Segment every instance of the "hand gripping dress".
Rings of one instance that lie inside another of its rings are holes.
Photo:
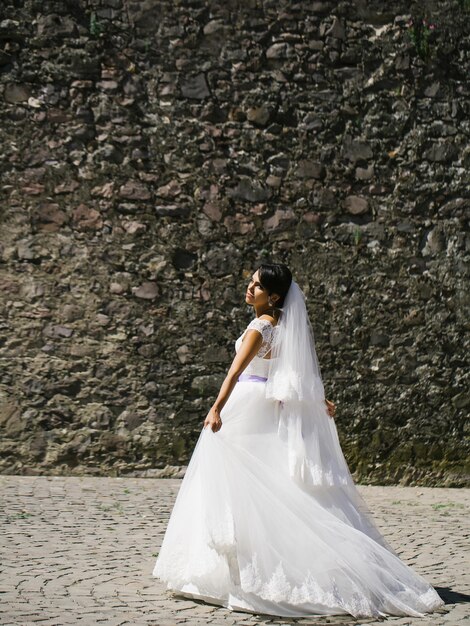
[[[285,444],[278,435],[278,402],[266,399],[264,389],[269,367],[268,353],[276,330],[268,320],[254,318],[234,344],[237,353],[247,329],[259,330],[263,339],[261,347],[240,377],[221,412],[222,426],[216,433],[209,426],[202,428],[175,501],[153,572],[174,594],[202,600],[234,610],[288,617],[315,615],[349,614],[355,617],[384,617],[388,615],[422,617],[445,604],[430,583],[403,562],[381,534],[351,478],[344,484],[339,481],[305,489],[293,482],[289,474]],[[329,418],[333,432],[337,435],[333,419]]]

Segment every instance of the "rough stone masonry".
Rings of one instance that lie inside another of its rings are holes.
[[[457,487],[469,484],[469,368],[468,219],[470,204],[469,0],[406,2],[247,0],[242,2],[186,0],[2,0],[0,11],[0,260],[0,473],[180,477],[234,354],[234,342],[254,314],[243,298],[249,277],[261,261],[286,261],[306,294],[327,396],[337,403],[337,430],[354,477],[364,483]]]

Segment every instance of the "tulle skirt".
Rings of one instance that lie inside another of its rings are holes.
[[[423,617],[445,603],[429,583],[401,560],[379,531],[362,497],[351,479],[347,484],[309,486],[307,490],[293,482],[289,474],[286,446],[278,434],[278,416],[274,403],[266,400],[263,382],[237,382],[221,414],[223,425],[215,434],[210,427],[202,428],[177,496],[152,575],[165,582],[167,589],[186,597],[200,599],[229,609],[289,617],[312,615],[332,615],[349,614],[355,617],[385,616],[390,615]]]

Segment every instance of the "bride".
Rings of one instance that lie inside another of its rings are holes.
[[[285,264],[262,264],[253,275],[246,293],[246,302],[254,308],[255,316],[235,343],[235,356],[215,402],[206,417],[175,501],[153,572],[175,594],[242,611],[288,617],[345,614],[360,617],[396,615],[422,617],[445,604],[433,587],[402,560],[381,534],[353,480],[341,449],[334,420],[335,404],[326,400],[304,295]]]

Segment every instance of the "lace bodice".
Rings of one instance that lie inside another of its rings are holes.
[[[235,351],[239,351],[243,338],[246,332],[251,329],[257,330],[262,336],[262,343],[257,354],[248,365],[243,372],[249,374],[254,374],[266,377],[268,375],[270,359],[265,357],[270,351],[278,326],[273,326],[269,320],[257,318],[254,318],[248,325],[245,330],[235,343]]]

